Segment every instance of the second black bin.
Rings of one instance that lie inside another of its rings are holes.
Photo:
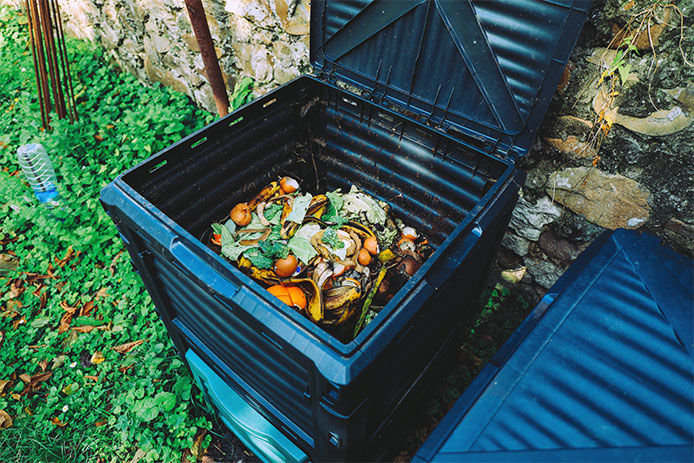
[[[524,175],[513,162],[529,148],[586,15],[586,2],[537,1],[490,2],[410,1],[383,2],[365,1],[312,1],[311,58],[321,75],[300,77],[161,152],[122,175],[102,191],[102,202],[118,227],[134,262],[179,352],[189,360],[198,380],[225,416],[246,408],[225,421],[265,460],[366,460],[381,458],[401,436],[400,427],[408,421],[400,415],[409,393],[441,352],[445,351],[469,316],[468,307],[477,298],[516,201]],[[310,193],[354,185],[391,205],[395,213],[426,234],[436,246],[436,251],[355,340],[343,344],[284,304],[201,242],[211,223],[273,179],[288,174],[299,178]],[[361,88],[362,96],[343,89],[351,85]]]

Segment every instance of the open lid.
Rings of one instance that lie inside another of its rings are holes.
[[[371,92],[372,97],[386,100],[411,112],[426,116],[426,121],[449,131],[462,132],[488,144],[488,151],[504,156],[511,152],[514,156],[526,154],[531,145],[592,3],[588,0],[313,0],[311,7],[311,64],[330,80],[340,80]]]

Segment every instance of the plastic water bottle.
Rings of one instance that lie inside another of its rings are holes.
[[[55,171],[53,165],[45,148],[41,144],[33,143],[20,146],[17,151],[18,160],[22,170],[40,203],[44,204],[49,207],[55,207],[59,205],[60,196],[57,190],[57,183]]]

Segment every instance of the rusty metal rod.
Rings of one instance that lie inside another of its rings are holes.
[[[43,40],[41,32],[40,21],[36,0],[30,0],[30,13],[33,18],[32,22],[36,48],[36,54],[38,65],[39,80],[36,84],[41,86],[41,91],[46,111],[46,122],[43,129],[50,130],[50,112],[52,108],[50,97],[50,93],[45,63],[45,58],[43,46]]]
[[[63,76],[62,83],[65,90],[65,97],[67,100],[67,106],[71,122],[78,121],[77,109],[74,97],[74,93],[72,85],[68,58],[59,6],[56,0],[50,0],[55,25],[56,37],[58,48],[58,52],[63,72]]]
[[[41,115],[42,125],[44,128],[48,126],[47,115],[47,109],[46,109],[43,95],[41,82],[38,65],[37,44],[37,40],[34,33],[34,27],[33,22],[34,20],[31,13],[30,0],[25,1],[28,20],[28,25],[30,36],[35,75],[37,86],[37,91]]]
[[[63,105],[60,98],[59,93],[58,79],[55,58],[55,49],[53,39],[53,33],[47,8],[46,0],[38,0],[40,20],[43,32],[45,43],[46,58],[54,104],[58,119],[65,117]]]
[[[205,73],[212,90],[219,115],[223,117],[228,114],[229,102],[225,84],[221,72],[202,3],[202,0],[185,0],[186,6],[191,23],[202,57],[205,68]]]

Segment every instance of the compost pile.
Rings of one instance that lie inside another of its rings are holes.
[[[302,192],[298,182],[289,176],[269,184],[248,202],[237,204],[224,222],[212,224],[212,247],[283,302],[301,312],[311,320],[345,342],[353,339],[419,268],[434,250],[426,239],[393,215],[388,205],[361,191],[354,184],[348,192],[337,190],[314,196],[307,192]]]

